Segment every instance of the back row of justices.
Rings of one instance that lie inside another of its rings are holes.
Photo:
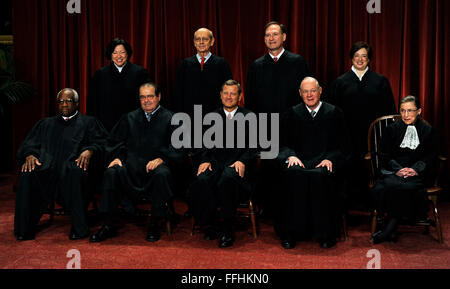
[[[285,210],[268,204],[280,204],[281,197],[275,192],[287,193],[272,181],[297,174],[291,168],[297,166],[318,171],[306,174],[304,183],[317,181],[315,173],[321,178],[330,179],[328,175],[334,168],[343,166],[343,172],[360,174],[367,130],[371,121],[382,115],[396,113],[395,104],[388,79],[370,70],[368,65],[373,53],[370,46],[363,42],[356,42],[350,50],[352,70],[341,76],[330,86],[326,103],[319,100],[322,90],[316,80],[308,77],[310,73],[306,60],[301,56],[286,50],[283,46],[287,36],[285,25],[272,21],[264,27],[264,41],[269,53],[251,63],[248,73],[245,95],[246,107],[237,107],[241,97],[241,85],[233,82],[226,84],[232,77],[228,62],[223,58],[209,52],[215,41],[213,33],[204,27],[194,33],[195,56],[183,60],[177,72],[171,111],[159,105],[161,97],[157,86],[152,83],[145,69],[128,61],[132,53],[131,46],[122,39],[115,39],[107,46],[106,57],[111,60],[111,64],[97,71],[89,85],[87,112],[97,118],[82,115],[78,110],[78,95],[74,89],[63,89],[57,96],[60,115],[40,121],[27,137],[17,154],[22,170],[17,196],[15,223],[15,235],[22,240],[34,238],[36,224],[48,202],[59,200],[72,216],[71,240],[87,237],[89,233],[84,212],[88,199],[90,184],[103,174],[102,193],[100,208],[106,222],[100,231],[90,237],[91,241],[101,241],[116,234],[114,223],[114,211],[123,199],[134,199],[144,193],[159,192],[151,195],[153,217],[148,232],[147,240],[159,240],[159,222],[167,215],[166,204],[173,195],[173,165],[186,155],[171,147],[170,138],[173,127],[169,124],[173,112],[186,112],[191,115],[195,104],[202,105],[204,113],[218,108],[220,113],[225,111],[283,113],[281,128],[299,127],[297,138],[306,140],[306,131],[312,132],[307,142],[285,138],[287,151],[301,153],[298,160],[288,160],[289,172],[281,171],[279,160],[263,160],[256,174],[259,206],[274,217],[276,230],[286,249],[295,246],[295,241],[313,236],[325,247],[333,246],[336,235],[333,224],[313,223],[310,207],[303,216],[294,209],[298,199],[286,203],[293,205],[292,210]],[[236,193],[247,175],[246,170],[257,153],[246,150],[233,152],[218,149],[197,151],[193,169],[194,182],[188,175],[190,206],[196,221],[204,227],[206,239],[219,238],[220,247],[230,246],[234,240],[230,221],[235,214],[236,194],[224,193],[230,190]],[[317,117],[325,121],[305,124],[305,106],[309,110],[308,101],[314,101],[318,112]],[[351,146],[341,151],[343,138],[348,131]],[[353,191],[360,193],[367,186],[361,181],[361,187],[354,186]],[[295,186],[294,177],[283,183]],[[315,141],[334,144],[314,146]],[[331,182],[320,182],[324,187],[331,188]],[[29,195],[37,187],[40,194]],[[316,87],[302,89],[301,84]],[[144,138],[149,133],[159,137]],[[286,156],[286,152],[281,149],[279,156]],[[310,159],[301,158],[305,151]],[[288,194],[282,198],[298,198]],[[214,207],[221,207],[216,215]],[[235,196],[226,201],[224,196]],[[65,122],[61,116],[71,118]],[[320,232],[320,228],[326,228],[327,232]],[[294,219],[304,219],[296,224]],[[336,159],[324,159],[333,155]],[[327,152],[331,147],[335,152]]]

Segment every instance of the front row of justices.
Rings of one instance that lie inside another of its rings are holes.
[[[72,225],[69,235],[70,240],[86,238],[90,234],[87,221],[87,208],[96,187],[94,183],[102,178],[100,207],[103,223],[99,231],[90,236],[90,242],[100,242],[117,235],[116,218],[118,209],[124,199],[138,202],[145,195],[151,202],[151,218],[146,238],[150,243],[160,240],[161,223],[168,217],[168,204],[174,196],[174,184],[178,177],[172,172],[187,151],[173,148],[171,137],[175,127],[171,123],[173,113],[160,105],[161,93],[155,83],[144,83],[139,90],[140,108],[122,116],[109,135],[99,121],[78,111],[79,97],[76,91],[70,88],[62,89],[57,96],[59,115],[40,120],[26,138],[18,152],[18,160],[22,166],[17,189],[14,232],[18,240],[34,240],[38,221],[51,202],[62,204],[71,217]],[[322,89],[316,79],[307,76],[300,84],[299,93],[303,102],[289,109],[280,119],[280,150],[277,160],[282,179],[273,181],[279,183],[278,190],[273,192],[274,228],[284,249],[293,249],[298,241],[315,240],[324,248],[334,247],[339,233],[340,194],[337,190],[349,152],[343,112],[337,107],[321,100]],[[409,96],[402,99],[400,109],[402,121],[388,126],[381,152],[383,168],[380,178],[374,188],[378,210],[387,213],[389,220],[385,228],[372,236],[374,244],[395,239],[399,219],[404,216],[415,217],[418,210],[421,218],[427,213],[424,187],[427,174],[437,153],[437,139],[433,129],[420,119],[420,105],[417,97]],[[246,147],[198,149],[195,153],[195,177],[189,188],[190,208],[196,222],[209,240],[217,240],[220,248],[232,246],[234,242],[233,224],[241,194],[249,188],[249,178],[259,153],[247,143]],[[225,120],[234,118],[236,113],[247,114],[251,111],[237,105],[241,98],[241,85],[233,80],[228,80],[221,86],[220,97],[223,105],[215,111]],[[237,131],[235,127],[234,136],[235,143]],[[224,130],[224,144],[227,136]]]

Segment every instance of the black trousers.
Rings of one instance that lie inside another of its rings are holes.
[[[117,165],[107,169],[103,175],[102,193],[99,211],[105,217],[105,224],[109,225],[113,225],[113,217],[120,203],[125,198],[137,203],[144,197],[149,198],[152,205],[151,210],[152,217],[161,218],[167,216],[167,208],[166,204],[173,195],[172,188],[172,176],[169,167],[164,164],[160,164],[154,171],[150,171],[146,176],[146,179],[141,182],[145,186],[136,187],[128,177],[127,167],[125,165],[121,167]]]
[[[246,186],[245,180],[240,177],[234,168],[227,167],[213,169],[213,172],[208,170],[196,177],[190,188],[190,195],[192,207],[192,212],[197,224],[201,226],[210,225],[216,223],[217,211],[219,207],[219,218],[228,221],[234,219],[239,203],[240,197],[240,193]]]
[[[70,215],[73,228],[78,234],[88,234],[89,230],[86,213],[89,199],[88,184],[88,172],[78,168],[74,162],[62,172],[55,169],[41,169],[37,168],[31,172],[24,172],[20,173],[16,195],[15,216],[14,231],[16,235],[22,235],[35,234],[36,227],[43,213],[48,207],[51,202],[58,201]]]
[[[390,175],[383,175],[376,183],[372,191],[377,210],[382,214],[387,213],[390,217],[401,218],[406,218],[412,220],[424,219],[428,213],[429,206],[424,183],[419,177],[409,177],[405,179],[394,174]]]
[[[319,240],[333,239],[337,237],[338,226],[336,221],[338,218],[338,197],[335,187],[335,182],[334,175],[325,168],[304,169],[299,166],[294,166],[283,170],[283,189],[277,193],[276,210],[274,218],[275,231],[282,239],[288,236],[297,240],[308,240],[312,238]]]

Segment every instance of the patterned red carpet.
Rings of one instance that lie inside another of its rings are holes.
[[[13,234],[14,208],[14,195],[12,191],[11,178],[2,177],[0,181],[0,268],[49,268],[66,269],[67,263],[73,260],[73,255],[67,256],[69,250],[75,249],[80,252],[80,268],[173,269],[286,269],[293,268],[298,269],[347,268],[366,269],[368,262],[373,263],[374,257],[367,252],[372,249],[377,249],[380,254],[379,264],[381,268],[406,268],[410,269],[433,268],[450,268],[450,203],[440,203],[445,243],[440,245],[436,240],[436,231],[432,227],[430,235],[422,235],[422,228],[401,227],[399,241],[395,244],[372,245],[369,240],[369,218],[365,216],[354,216],[349,218],[349,241],[339,241],[333,249],[323,249],[315,242],[301,242],[292,250],[283,250],[269,223],[259,222],[260,227],[258,239],[253,239],[249,226],[241,228],[236,232],[236,242],[232,248],[218,249],[216,241],[206,241],[200,233],[190,236],[190,220],[184,219],[175,227],[170,237],[164,232],[160,241],[151,244],[145,240],[147,225],[134,222],[123,223],[116,238],[97,244],[91,244],[88,240],[70,241],[68,237],[70,223],[67,216],[57,216],[51,225],[42,229],[33,241],[17,242]],[[175,207],[178,214],[183,214],[186,208],[182,202],[176,202]],[[91,231],[99,229],[98,223]]]

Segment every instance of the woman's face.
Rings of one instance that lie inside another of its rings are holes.
[[[401,104],[400,111],[401,116],[403,121],[406,125],[410,125],[414,124],[421,112],[421,109],[417,109],[416,105],[412,102],[406,102]]]
[[[126,62],[128,58],[127,52],[125,48],[122,44],[116,46],[111,56],[112,61],[119,67],[122,67]]]
[[[362,71],[365,70],[368,65],[370,61],[368,57],[368,53],[366,48],[361,48],[353,55],[352,62],[353,66],[358,70]]]

